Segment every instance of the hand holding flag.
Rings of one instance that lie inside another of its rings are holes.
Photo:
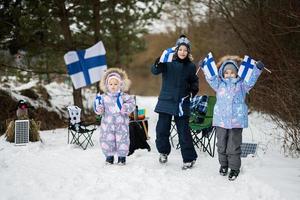
[[[173,56],[175,52],[175,48],[177,47],[171,47],[173,48],[169,48],[165,50],[164,50],[160,58],[159,62],[161,63],[172,62]]]
[[[248,82],[249,81],[253,71],[254,66],[255,66],[260,70],[265,69],[270,73],[272,72],[269,69],[265,68],[263,63],[260,61],[256,61],[250,57],[246,55],[245,55],[243,60],[241,64],[238,72],[238,76],[242,78],[243,79]]]
[[[249,81],[253,71],[254,66],[256,65],[256,61],[250,57],[246,55],[245,55],[243,60],[241,64],[238,72],[238,76],[248,82]]]
[[[100,93],[97,93],[96,98],[95,98],[93,107],[94,111],[97,115],[99,115],[103,114],[104,110],[103,104],[103,100]]]
[[[213,56],[211,52],[209,52],[209,53],[200,65],[200,61],[199,64],[199,68],[201,67],[202,71],[203,70],[205,75],[209,78],[218,74],[218,70],[215,63]]]

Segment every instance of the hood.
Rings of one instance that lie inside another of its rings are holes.
[[[227,60],[225,61],[224,61],[219,69],[219,73],[218,71],[220,78],[221,76],[222,80],[224,80],[223,71],[225,66],[229,63],[233,64],[236,68],[238,72],[239,69],[238,66],[236,62],[232,60]]]
[[[131,82],[128,78],[127,73],[123,70],[119,68],[111,68],[107,69],[101,80],[99,84],[100,89],[104,92],[108,92],[108,88],[107,87],[106,82],[108,75],[112,73],[116,73],[120,75],[121,79],[121,92],[127,92],[129,90],[131,83]]]

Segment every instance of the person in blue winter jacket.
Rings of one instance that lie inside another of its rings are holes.
[[[159,153],[160,153],[159,162],[163,164],[168,161],[168,156],[171,151],[171,147],[169,139],[170,134],[171,122],[173,115],[177,129],[183,162],[183,166],[182,169],[192,168],[197,158],[196,152],[194,148],[192,138],[189,127],[190,103],[189,97],[197,94],[198,90],[198,78],[196,74],[196,66],[192,62],[190,41],[182,34],[176,43],[176,47],[172,62],[160,62],[160,58],[156,59],[155,63],[151,68],[152,74],[157,75],[162,74],[162,84],[160,93],[155,110],[159,115],[156,130],[156,146]]]
[[[216,128],[217,139],[218,157],[220,165],[220,169],[219,171],[220,175],[225,176],[228,174],[228,167],[230,170],[228,177],[229,180],[235,180],[238,176],[240,172],[241,162],[241,152],[242,134],[243,128],[248,128],[248,108],[245,102],[246,95],[254,85],[261,73],[264,66],[262,62],[258,61],[254,67],[250,79],[247,81],[238,76],[238,64],[233,60],[225,60],[221,65],[218,74],[209,78],[205,76],[207,81],[216,93],[217,101],[214,108],[213,120],[213,124]]]

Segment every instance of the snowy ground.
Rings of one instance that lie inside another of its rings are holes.
[[[197,149],[198,159],[195,168],[185,171],[181,170],[182,161],[180,151],[173,149],[169,157],[169,161],[165,167],[158,163],[158,154],[155,147],[155,124],[158,116],[153,112],[157,97],[137,97],[138,105],[142,108],[146,108],[149,119],[149,128],[150,140],[148,141],[152,148],[151,153],[144,150],[136,150],[134,154],[128,157],[126,166],[120,166],[116,165],[108,166],[104,164],[105,159],[99,147],[99,132],[97,131],[93,136],[94,147],[90,147],[84,151],[76,146],[67,144],[67,129],[50,130],[41,132],[42,142],[30,143],[26,146],[18,146],[5,142],[4,136],[0,137],[0,200],[38,200],[59,199],[63,200],[100,199],[122,199],[134,200],[141,199],[162,200],[166,199],[179,200],[183,199],[188,200],[207,200],[224,199],[232,200],[239,199],[248,200],[280,200],[278,199],[296,200],[300,199],[300,159],[286,158],[281,152],[279,140],[273,139],[283,131],[276,129],[274,124],[257,113],[253,113],[249,117],[250,128],[244,130],[244,142],[258,142],[260,146],[257,157],[242,158],[242,171],[237,180],[233,182],[228,181],[226,177],[221,177],[218,173],[219,166],[217,157],[213,158]]]

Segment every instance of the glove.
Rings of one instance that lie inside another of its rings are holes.
[[[262,70],[264,67],[264,63],[263,65],[262,61],[257,61],[256,66],[259,70]]]
[[[196,96],[198,92],[198,90],[192,90],[191,92],[191,96],[192,98]]]
[[[199,88],[198,87],[194,85],[195,86],[191,85],[189,90],[190,92],[190,94],[192,98],[197,95],[197,94],[199,90]]]
[[[198,63],[198,67],[199,67],[203,68],[204,64],[203,60],[200,60]]]
[[[154,64],[157,65],[159,64],[160,58],[161,57],[157,57]]]

